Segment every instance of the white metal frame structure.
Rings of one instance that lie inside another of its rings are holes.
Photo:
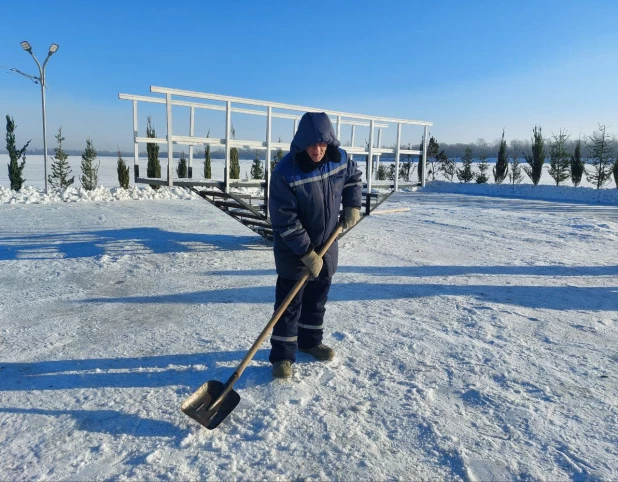
[[[133,107],[134,153],[134,174],[136,183],[188,186],[220,186],[225,193],[229,192],[230,187],[251,186],[259,186],[264,188],[264,203],[268,207],[268,190],[270,182],[270,161],[273,149],[289,150],[289,143],[272,142],[272,118],[294,119],[294,133],[300,118],[305,112],[325,112],[334,120],[337,136],[340,141],[341,125],[351,125],[351,137],[349,146],[341,146],[351,155],[368,155],[371,161],[367,166],[367,193],[371,193],[373,181],[373,160],[384,154],[395,154],[395,172],[399,173],[399,162],[401,154],[422,155],[422,174],[421,185],[425,186],[428,127],[434,125],[431,122],[356,114],[303,106],[161,87],[151,86],[150,91],[165,97],[150,97],[119,93],[119,99],[132,101]],[[230,151],[232,147],[265,150],[265,179],[260,181],[243,181],[230,179]],[[193,149],[195,145],[223,146],[225,151],[224,181],[210,180],[192,180]],[[166,144],[168,153],[167,179],[155,179],[139,176],[139,143]],[[154,138],[142,137],[138,136],[138,102],[161,104],[166,105],[166,136]],[[249,114],[266,117],[265,130],[265,141],[232,140],[231,131],[231,113]],[[225,137],[220,138],[194,136],[194,125],[195,109],[204,109],[225,111]],[[173,179],[173,144],[189,146],[189,179]],[[403,125],[424,126],[423,150],[401,149],[401,130]],[[189,136],[173,134],[172,106],[183,106],[189,108]],[[396,124],[396,149],[380,147],[382,129]],[[368,147],[354,146],[355,126],[369,126],[369,138]],[[396,175],[394,185],[388,183],[395,191],[400,186]],[[249,109],[235,105],[254,106],[259,109]],[[220,104],[206,103],[202,101],[215,101]],[[376,147],[375,129],[378,130]],[[176,97],[187,98],[192,100],[181,100]],[[367,214],[369,211],[369,202],[367,202]]]

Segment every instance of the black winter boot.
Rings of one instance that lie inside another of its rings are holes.
[[[329,361],[333,359],[335,355],[334,350],[330,347],[324,344],[320,344],[312,348],[307,349],[299,348],[299,351],[310,354],[315,358],[320,361]]]

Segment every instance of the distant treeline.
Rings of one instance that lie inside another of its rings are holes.
[[[450,144],[441,142],[440,149],[444,151],[445,155],[450,158],[463,158],[467,147],[473,147],[482,146],[489,158],[496,158],[500,148],[500,141],[490,142],[479,140],[480,141],[467,144],[461,143]],[[531,140],[512,140],[509,144],[509,151],[520,156],[531,151],[532,145]],[[239,147],[238,152],[239,158],[245,160],[253,160],[255,157],[255,149],[240,149]],[[581,155],[584,157],[591,157],[589,143],[581,142]],[[569,152],[573,152],[578,139],[570,139],[566,141],[564,148]],[[224,149],[216,148],[211,151],[212,158],[224,158]],[[103,151],[97,151],[99,157],[117,157],[119,152]],[[43,148],[34,149],[28,148],[28,155],[43,155]],[[65,152],[69,155],[76,156],[80,156],[83,151],[75,149],[66,149]],[[204,158],[204,149],[194,149],[194,159]],[[618,139],[611,139],[610,144],[614,146],[614,151],[618,151]],[[121,155],[125,157],[133,157],[133,151],[122,151]],[[174,158],[179,159],[182,157],[181,150],[174,152]],[[158,156],[163,159],[167,158],[167,152],[161,151]],[[385,161],[393,157],[387,154],[380,157]],[[147,151],[142,151],[138,154],[143,158],[147,157]],[[420,149],[420,140],[418,145],[411,145],[411,149]],[[48,155],[54,155],[54,150],[48,148]],[[9,151],[5,149],[0,149],[0,153],[5,154]],[[189,147],[185,146],[185,157]],[[346,146],[341,146],[345,149]]]

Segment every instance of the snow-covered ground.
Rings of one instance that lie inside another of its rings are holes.
[[[421,190],[396,194],[380,208],[410,208],[405,212],[369,216],[340,241],[340,268],[334,279],[326,317],[326,341],[338,351],[334,361],[322,365],[301,354],[291,381],[272,380],[266,342],[236,385],[242,402],[217,430],[207,431],[180,412],[180,403],[206,380],[227,380],[272,314],[275,277],[271,246],[246,228],[183,189],[102,189],[88,194],[77,189],[47,197],[35,188],[16,194],[2,188],[0,199],[0,474],[6,480],[201,480],[205,479],[306,480],[614,480],[618,478],[618,206],[614,200],[601,205],[595,197],[575,203],[541,200],[559,195],[549,186],[538,186],[533,199],[506,199],[489,184],[467,195],[439,183]]]

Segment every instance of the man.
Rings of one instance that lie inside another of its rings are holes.
[[[362,189],[361,174],[354,161],[349,160],[346,152],[341,149],[329,117],[324,113],[310,113],[303,114],[289,152],[277,165],[271,177],[269,209],[274,235],[274,252],[277,275],[275,310],[279,307],[296,282],[306,270],[311,277],[284,312],[274,328],[271,338],[271,351],[269,359],[273,365],[273,377],[286,379],[292,375],[292,365],[295,361],[297,348],[321,361],[332,360],[335,351],[322,343],[325,306],[333,275],[337,269],[338,249],[336,241],[321,259],[316,253],[336,228],[339,221],[340,208],[343,203],[343,214],[341,218],[344,229],[349,229],[359,221]]]

